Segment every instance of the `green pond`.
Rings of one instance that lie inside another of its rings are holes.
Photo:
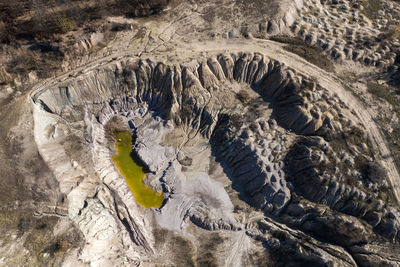
[[[146,208],[158,208],[162,206],[163,200],[162,194],[155,191],[143,183],[143,179],[147,176],[143,165],[139,161],[132,150],[132,135],[128,132],[118,132],[116,135],[116,148],[117,154],[112,157],[114,162],[125,179],[131,191],[137,202],[141,205]]]

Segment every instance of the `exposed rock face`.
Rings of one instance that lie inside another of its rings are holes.
[[[276,262],[299,261],[305,264],[356,266],[356,262],[376,262],[375,255],[368,259],[369,243],[377,238],[388,238],[396,242],[398,225],[398,209],[382,202],[386,195],[378,195],[369,201],[366,194],[378,189],[387,190],[384,174],[370,179],[363,176],[372,174],[367,151],[363,151],[361,143],[354,138],[360,123],[347,106],[313,80],[259,53],[216,54],[199,60],[168,65],[159,60],[125,59],[82,73],[79,77],[73,77],[55,86],[36,91],[34,95],[36,127],[36,141],[43,156],[53,170],[69,201],[69,215],[83,232],[88,243],[81,256],[82,260],[98,264],[118,259],[122,255],[132,261],[159,261],[165,255],[155,249],[154,223],[166,229],[185,233],[194,225],[206,230],[227,232],[228,239],[236,236],[235,232],[246,232],[244,239],[260,240],[259,246],[277,255],[290,254],[290,258],[276,258]],[[159,210],[147,211],[137,205],[123,179],[113,166],[105,127],[114,116],[122,119],[135,137],[134,150],[147,166],[150,172],[145,183],[164,192],[165,202]],[[91,158],[72,161],[67,156],[57,151],[63,147],[60,141],[73,134],[84,143]],[[234,202],[236,193],[260,216],[247,222],[239,220]],[[224,174],[217,176],[211,170],[210,158],[214,158]],[[342,140],[336,139],[343,134],[347,135],[348,151],[338,149]],[[104,249],[111,240],[116,240],[112,250]],[[261,214],[277,218],[287,226],[280,224]],[[367,143],[367,136],[356,136]],[[155,215],[155,223],[151,219],[150,213]],[[95,260],[91,259],[95,253],[99,257]],[[79,114],[73,110],[83,109]]]
[[[377,193],[380,192],[380,197],[387,192],[387,184],[385,179],[380,176],[374,176],[378,180],[373,180],[364,173],[356,171],[352,173],[344,173],[339,170],[346,168],[342,164],[355,168],[354,157],[358,163],[356,164],[361,166],[361,171],[370,169],[371,164],[360,159],[365,156],[359,152],[353,152],[354,156],[350,156],[342,151],[337,155],[327,143],[323,139],[314,137],[303,140],[294,145],[292,149],[288,155],[287,164],[290,168],[293,175],[293,184],[297,193],[303,196],[308,200],[328,206],[332,209],[362,219],[372,226],[375,231],[393,240],[397,237],[399,215],[389,203],[384,203]]]
[[[273,62],[259,54],[244,53],[237,55],[223,55],[209,59],[211,67],[205,62],[195,65],[181,68],[177,66],[167,66],[162,63],[154,63],[150,61],[139,61],[136,65],[130,65],[118,71],[121,80],[127,76],[129,87],[112,89],[115,85],[107,84],[101,85],[97,92],[85,92],[80,82],[75,82],[58,91],[56,97],[51,90],[44,92],[37,101],[56,114],[65,103],[74,105],[91,101],[99,102],[108,95],[112,98],[117,97],[117,92],[124,92],[147,104],[151,110],[158,113],[163,118],[170,118],[178,125],[184,124],[191,127],[191,131],[196,131],[206,138],[211,138],[212,147],[219,160],[226,162],[232,171],[234,182],[243,187],[257,207],[263,209],[267,204],[270,211],[282,208],[290,197],[282,171],[283,163],[274,162],[273,156],[266,154],[262,159],[259,154],[271,147],[279,155],[284,149],[279,142],[274,142],[275,129],[269,130],[270,127],[277,127],[273,121],[260,121],[247,126],[245,122],[254,119],[254,114],[244,115],[239,114],[241,107],[236,111],[230,111],[237,102],[234,92],[218,88],[222,82],[231,78],[235,81],[247,83],[257,89],[263,97],[276,105],[272,112],[277,114],[278,124],[300,134],[313,134],[322,127],[322,120],[326,115],[319,111],[318,107],[307,105],[309,94],[301,90],[301,86],[316,86],[299,78],[295,79],[293,71],[287,70],[277,62]],[[154,148],[143,146],[140,140],[135,147],[141,157],[148,165],[151,171],[160,171],[152,161],[162,160],[154,158]],[[129,110],[129,105],[136,102],[128,99],[127,104],[113,101],[110,111],[106,109],[100,116],[105,117],[107,113],[120,113],[125,110]],[[257,140],[263,140],[267,132],[271,141],[266,140],[257,147],[251,148],[253,142],[246,142],[252,135]],[[222,95],[224,92],[229,101],[211,100],[214,96]],[[155,157],[167,157],[168,151],[159,151]],[[88,77],[86,83],[95,78]],[[211,69],[217,71],[215,76]],[[143,136],[149,136],[144,131]],[[102,82],[97,78],[96,83]]]

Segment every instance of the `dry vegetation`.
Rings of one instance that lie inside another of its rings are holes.
[[[153,232],[155,239],[155,246],[159,248],[169,248],[170,252],[170,256],[174,263],[178,266],[196,266],[194,259],[195,249],[192,243],[188,239],[181,235],[168,230],[159,228],[156,224]]]
[[[167,0],[153,0],[149,1],[139,0],[132,1],[128,0],[77,1],[78,0],[39,0],[35,2],[24,0],[18,1],[2,1],[0,4],[0,12],[2,23],[0,38],[3,43],[10,43],[19,40],[33,40],[38,41],[51,40],[57,34],[63,34],[83,26],[88,22],[104,18],[108,16],[120,16],[133,17],[151,15],[160,12],[169,1]]]
[[[158,13],[168,4],[169,0],[112,0],[90,1],[64,0],[42,0],[32,1],[24,0],[14,1],[6,0],[0,2],[0,54],[8,54],[6,62],[0,62],[6,67],[6,71],[12,75],[26,75],[34,70],[40,78],[54,76],[60,67],[65,55],[75,43],[82,39],[83,35],[100,30],[111,38],[114,32],[128,29],[125,25],[104,25],[104,18],[112,16],[134,17],[151,15]],[[0,83],[10,83],[9,79],[5,81],[0,80]],[[66,39],[64,35],[75,32]]]
[[[60,259],[69,251],[82,245],[82,238],[80,233],[76,228],[72,227],[57,235],[54,236],[53,229],[60,219],[54,216],[32,217],[33,210],[25,210],[24,212],[18,211],[2,211],[0,214],[0,233],[6,242],[5,244],[12,244],[12,239],[17,238],[23,241],[20,245],[30,253],[23,253],[16,255],[8,255],[12,256],[2,263],[11,264],[7,266],[20,266],[22,261],[26,261],[29,266],[57,266],[56,262]],[[12,233],[16,234],[12,238]]]
[[[377,11],[381,9],[381,5],[382,5],[380,1],[372,0],[365,0],[361,2],[361,3],[364,8],[363,11],[364,15],[371,19],[373,19],[377,17]]]
[[[245,14],[247,14],[255,16],[263,16],[267,14],[271,13],[271,9],[277,11],[279,7],[270,0],[255,0],[251,1],[245,0],[235,0],[235,3],[238,8]]]
[[[369,82],[367,85],[368,92],[388,103],[392,106],[394,112],[400,117],[400,107],[399,96],[397,91],[393,91],[393,88],[381,85],[374,82]],[[397,166],[400,167],[400,126],[396,124],[397,125],[392,125],[392,132],[385,131],[386,138],[388,139],[393,156]],[[386,121],[382,123],[387,123]]]
[[[274,36],[269,39],[286,44],[283,48],[288,51],[292,53],[296,54],[300,56],[309,62],[327,71],[332,72],[334,71],[334,65],[332,61],[328,57],[323,54],[323,50],[319,47],[315,46],[311,46],[301,39],[297,37],[283,36]]]
[[[239,91],[236,95],[236,96],[239,100],[240,101],[244,104],[249,104],[251,100],[251,96],[250,95],[247,91],[242,89],[242,90]]]

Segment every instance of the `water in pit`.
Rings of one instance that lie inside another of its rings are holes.
[[[158,208],[162,206],[163,200],[162,194],[155,191],[143,183],[143,179],[146,177],[146,173],[140,163],[134,160],[134,153],[132,150],[132,135],[128,132],[118,132],[116,135],[117,142],[116,143],[116,148],[117,154],[112,157],[114,162],[125,179],[131,191],[137,202],[141,205],[146,208]]]

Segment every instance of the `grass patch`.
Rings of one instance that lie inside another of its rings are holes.
[[[323,54],[323,50],[317,46],[311,46],[301,39],[297,37],[283,36],[274,36],[269,39],[271,40],[286,44],[283,48],[288,51],[292,53],[296,54],[313,64],[326,71],[330,72],[334,72],[335,68],[333,63],[328,57]]]
[[[400,105],[399,98],[397,94],[393,94],[389,87],[388,87],[372,82],[367,83],[367,88],[368,92],[375,96],[376,96],[390,104],[396,113],[399,118],[400,116]],[[390,145],[391,152],[393,156],[395,162],[398,168],[400,167],[400,125],[394,125],[393,129],[394,130],[390,133],[386,131],[384,133]]]
[[[368,92],[388,102],[393,108],[398,115],[400,115],[400,106],[399,99],[397,95],[392,94],[391,90],[387,87],[373,82],[368,82],[367,84],[367,88]]]
[[[371,19],[373,19],[377,17],[377,13],[381,8],[381,2],[377,0],[366,0],[361,3],[364,8],[362,12],[365,16]]]
[[[400,128],[398,125],[391,133],[385,132],[385,135],[387,139],[390,144],[390,148],[395,162],[397,167],[399,168],[400,166]]]

